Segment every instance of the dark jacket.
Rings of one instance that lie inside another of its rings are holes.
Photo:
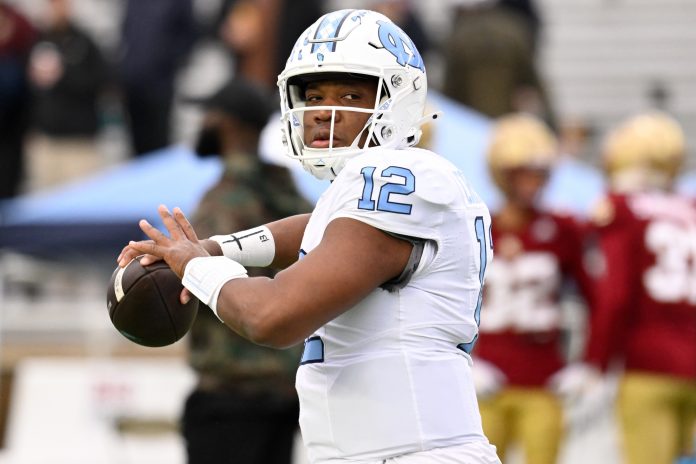
[[[48,88],[33,87],[33,109],[32,120],[34,127],[40,131],[53,136],[94,136],[99,128],[99,112],[98,108],[100,96],[105,87],[107,76],[106,64],[101,51],[96,44],[85,32],[73,25],[67,27],[46,32],[41,37],[34,50],[39,50],[43,47],[49,47],[56,51],[63,65],[63,74],[56,84]]]
[[[123,24],[121,50],[121,76],[125,85],[131,89],[144,92],[157,92],[159,88],[166,93],[171,92],[177,71],[188,57],[196,38],[196,34],[192,3],[192,0],[128,0]]]

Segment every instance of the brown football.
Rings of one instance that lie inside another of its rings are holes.
[[[183,287],[181,281],[163,260],[143,267],[137,258],[123,268],[117,267],[112,274],[107,291],[107,305],[111,321],[117,330],[128,339],[140,345],[151,347],[159,347],[169,345],[181,339],[190,329],[197,315],[199,301],[194,297],[186,304],[181,304],[179,297]]]

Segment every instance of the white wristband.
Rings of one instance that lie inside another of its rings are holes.
[[[270,230],[265,226],[261,226],[255,228],[226,235],[219,235],[211,236],[209,239],[217,242],[221,247],[224,256],[233,260],[245,266],[264,267],[269,266],[273,261],[275,254],[275,244],[273,236]]]
[[[233,279],[248,277],[246,269],[241,264],[222,256],[216,256],[212,257],[198,257],[191,260],[187,263],[182,281],[182,284],[195,296],[203,303],[210,307],[217,317],[222,321],[217,311],[217,301],[221,290],[224,284]]]

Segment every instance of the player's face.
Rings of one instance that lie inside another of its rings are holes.
[[[306,106],[339,106],[370,109],[374,108],[377,89],[376,80],[341,79],[312,82],[308,84],[305,92]],[[332,111],[328,110],[305,111],[303,118],[304,128],[304,144],[310,148],[329,148],[331,127]],[[336,111],[334,124],[333,143],[333,148],[350,146],[361,131],[370,117],[370,113],[350,111]],[[367,134],[363,133],[358,146],[363,146]]]
[[[528,208],[534,206],[540,191],[546,183],[549,173],[547,169],[524,168],[509,169],[507,173],[508,188],[506,194],[509,201],[523,207]]]

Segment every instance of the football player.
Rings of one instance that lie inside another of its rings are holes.
[[[571,284],[587,296],[590,287],[582,263],[583,238],[581,226],[570,217],[543,210],[538,205],[539,194],[546,183],[558,152],[556,138],[542,120],[530,115],[518,113],[505,116],[495,122],[487,156],[490,172],[505,199],[493,216],[492,238],[496,248],[496,257],[488,272],[484,300],[484,315],[481,320],[473,370],[485,432],[503,460],[511,444],[518,443],[521,447],[527,464],[555,464],[563,428],[561,400],[548,387],[549,380],[565,365],[564,338],[564,322],[561,300],[562,295]]]
[[[163,258],[182,279],[186,288],[208,306],[232,329],[255,342],[281,348],[305,341],[296,383],[301,405],[300,427],[312,463],[500,463],[493,448],[483,434],[470,368],[470,353],[477,336],[485,271],[492,257],[489,211],[458,168],[433,152],[417,148],[422,124],[435,116],[424,115],[427,81],[423,60],[407,35],[385,16],[366,10],[340,10],[323,16],[300,36],[278,81],[284,134],[289,154],[316,177],[333,181],[310,215],[295,216],[246,231],[216,236],[201,242],[180,210],[158,209],[169,231],[168,237],[142,221],[141,226],[153,241],[132,242],[119,259],[122,266],[134,255],[145,253]],[[244,266],[270,266],[285,268],[273,278],[248,277]]]
[[[672,192],[672,185],[685,157],[685,137],[676,119],[662,112],[651,111],[633,116],[613,129],[607,137],[603,151],[604,168],[612,190],[596,208],[593,221],[603,259],[603,269],[597,280],[596,292],[597,300],[591,320],[591,337],[586,352],[586,363],[573,366],[562,376],[559,385],[564,393],[581,401],[593,378],[617,360],[624,371],[619,384],[617,407],[623,438],[623,448],[626,464],[672,464],[678,456],[692,454],[696,421],[696,202]]]

